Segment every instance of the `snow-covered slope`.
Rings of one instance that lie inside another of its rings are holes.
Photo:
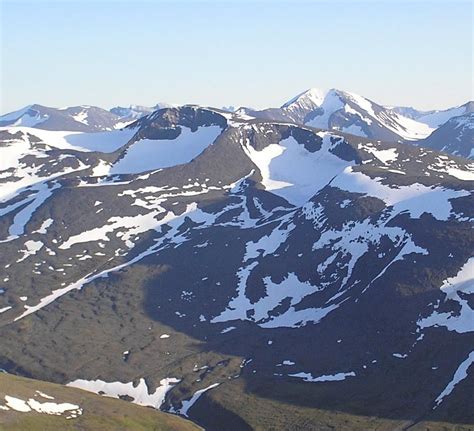
[[[200,127],[195,133],[187,128],[181,128],[179,135],[170,139],[157,140],[155,139],[143,139],[136,142],[128,148],[122,158],[115,163],[110,172],[112,174],[116,174],[137,173],[164,168],[190,162],[194,158],[200,154],[205,149],[212,144],[222,131],[219,126]]]
[[[474,159],[474,112],[470,112],[450,119],[425,139],[418,141],[417,145],[445,152],[470,159]]]
[[[452,118],[473,112],[474,108],[474,102],[470,101],[463,105],[443,110],[424,111],[420,111],[410,107],[394,107],[389,109],[402,115],[422,123],[434,129],[438,128]]]

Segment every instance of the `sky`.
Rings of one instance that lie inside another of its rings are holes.
[[[34,103],[56,107],[86,104],[108,108],[133,104],[152,106],[159,102],[200,104],[211,106],[247,106],[260,108],[280,105],[308,88],[336,88],[360,94],[380,104],[414,106],[420,109],[440,109],[461,104],[473,98],[473,7],[471,1],[414,1],[402,0],[356,1],[264,0],[112,1],[68,0],[44,1],[0,0],[0,113],[6,113]]]

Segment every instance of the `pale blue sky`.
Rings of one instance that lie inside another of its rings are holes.
[[[158,102],[193,103],[216,106],[226,105],[263,107],[279,105],[309,87],[338,88],[356,92],[383,104],[412,105],[422,109],[443,108],[463,103],[472,98],[473,53],[472,30],[472,1],[329,1],[168,1],[40,1],[1,0],[1,82],[0,111],[4,113],[34,103],[55,106],[90,104],[108,108],[118,105],[138,104],[152,105]]]

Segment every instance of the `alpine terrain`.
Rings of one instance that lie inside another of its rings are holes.
[[[169,421],[162,429],[195,429],[185,418],[208,430],[468,430],[474,428],[474,195],[472,113],[454,111],[437,124],[401,110],[383,106],[350,92],[309,90],[280,107],[260,111],[244,108],[231,111],[194,105],[170,106],[148,112],[143,107],[115,108],[110,111],[88,107],[57,109],[34,105],[0,119],[0,369],[0,428],[16,429],[40,416],[69,425],[85,421],[81,429],[92,429],[97,416],[111,415],[109,429],[147,429],[147,420]],[[143,409],[133,404],[152,408],[120,415],[121,409]],[[60,411],[57,416],[40,415],[40,410]],[[78,389],[115,398],[100,398]]]
[[[410,107],[385,107],[355,93],[333,89],[326,91],[316,88],[312,88],[291,99],[279,108],[271,108],[259,111],[247,108],[240,108],[237,112],[260,118],[289,121],[310,126],[339,131],[378,140],[403,142],[421,145],[472,159],[474,154],[469,151],[474,148],[474,142],[472,118],[474,107],[474,102],[470,101],[461,106],[437,111],[420,111]],[[436,133],[438,128],[445,131]],[[459,117],[457,121],[453,119]]]

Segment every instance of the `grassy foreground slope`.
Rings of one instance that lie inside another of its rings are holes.
[[[25,400],[32,398],[42,402],[48,402],[48,399],[38,397],[36,390],[55,398],[51,402],[62,403],[69,403],[77,405],[83,410],[82,415],[72,419],[66,419],[66,415],[58,416],[34,412],[21,412],[13,410],[0,410],[0,431],[29,431],[78,430],[110,431],[131,430],[178,431],[197,431],[201,428],[179,417],[160,412],[151,408],[138,406],[126,401],[104,397],[80,390],[46,382],[24,378],[0,372],[0,405],[5,405],[5,395]]]

